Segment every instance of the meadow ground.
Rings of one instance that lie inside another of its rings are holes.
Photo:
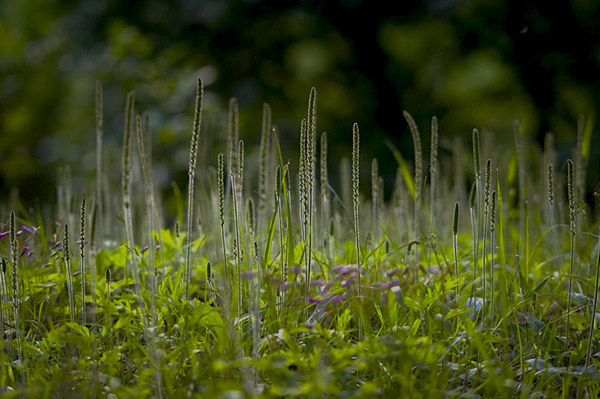
[[[591,123],[579,120],[577,145],[568,161],[558,157],[549,134],[542,149],[514,122],[514,144],[499,143],[495,135],[474,130],[472,144],[445,138],[432,118],[429,158],[426,162],[418,129],[409,113],[403,113],[415,143],[414,163],[410,167],[398,150],[388,143],[399,169],[392,193],[385,191],[377,160],[361,160],[359,125],[348,127],[354,150],[338,165],[327,165],[327,134],[318,134],[316,121],[317,93],[311,90],[307,115],[300,125],[299,157],[281,153],[269,106],[265,104],[261,140],[254,147],[239,138],[237,102],[231,100],[226,152],[200,160],[202,85],[199,81],[191,138],[187,200],[176,187],[177,221],[166,226],[162,201],[153,185],[150,133],[147,117],[136,115],[134,93],[127,98],[121,177],[108,176],[102,162],[102,86],[97,85],[97,173],[87,195],[71,192],[70,169],[64,168],[57,185],[57,202],[50,214],[14,203],[2,205],[0,293],[0,391],[3,397],[210,398],[346,397],[593,398],[600,396],[600,335],[597,328],[598,260],[598,207],[585,202],[585,176],[590,154]],[[256,165],[247,166],[246,153]]]

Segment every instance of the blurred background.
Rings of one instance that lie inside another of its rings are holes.
[[[300,120],[305,116],[310,87],[318,89],[318,130],[329,132],[331,170],[342,156],[350,154],[352,122],[361,124],[363,159],[377,156],[388,187],[397,166],[383,140],[390,140],[409,161],[412,157],[412,139],[400,111],[410,110],[419,126],[427,149],[431,116],[439,117],[442,152],[452,150],[452,138],[458,135],[469,149],[472,128],[494,132],[512,142],[512,119],[520,119],[524,133],[541,146],[546,132],[553,131],[560,158],[564,161],[575,145],[577,115],[584,114],[590,122],[598,112],[600,100],[600,0],[526,2],[519,0],[440,0],[395,2],[350,0],[314,1],[153,0],[137,1],[107,0],[4,0],[0,4],[0,193],[4,199],[16,189],[22,201],[54,200],[57,168],[67,164],[72,166],[74,191],[85,190],[95,175],[94,88],[97,79],[104,84],[105,149],[117,181],[122,143],[124,98],[129,90],[137,90],[136,111],[149,112],[156,183],[167,194],[173,180],[185,188],[196,76],[202,77],[206,86],[203,131],[221,152],[226,146],[228,98],[239,98],[241,137],[247,142],[249,164],[258,151],[262,103],[267,102],[272,106],[274,123],[278,125],[285,158],[296,159]],[[593,134],[588,187],[596,188],[598,179],[598,134]],[[208,164],[216,164],[216,152],[205,149]],[[363,163],[367,177],[369,162]]]

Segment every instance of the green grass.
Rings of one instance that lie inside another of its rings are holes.
[[[20,208],[2,215],[0,294],[0,392],[7,397],[208,398],[467,397],[471,398],[596,397],[600,394],[600,336],[596,323],[598,257],[597,210],[581,202],[581,181],[569,177],[570,193],[559,183],[566,181],[567,160],[556,160],[519,134],[517,147],[480,148],[478,132],[474,131],[475,164],[462,153],[431,157],[430,178],[423,176],[421,145],[416,122],[405,112],[419,161],[414,175],[398,150],[389,144],[400,170],[391,200],[385,203],[376,162],[361,162],[359,125],[349,125],[347,141],[353,143],[351,176],[345,176],[350,164],[327,166],[327,137],[322,135],[317,166],[316,90],[310,92],[307,118],[302,123],[300,174],[280,148],[276,125],[271,126],[271,109],[265,105],[261,141],[245,147],[239,138],[236,101],[232,101],[227,152],[198,162],[212,167],[197,169],[202,85],[200,81],[191,142],[186,222],[180,230],[186,203],[177,195],[178,221],[166,228],[152,182],[152,161],[147,118],[135,117],[134,96],[129,94],[125,120],[122,182],[88,182],[97,199],[70,191],[70,177],[61,176],[57,190],[60,204],[53,216]],[[589,156],[589,142],[582,138],[575,163],[569,161],[569,174],[582,175]],[[98,84],[97,143],[102,149],[102,88]],[[372,165],[372,184],[360,184],[360,165]],[[445,138],[440,125],[439,148],[464,148]],[[67,233],[80,227],[80,241],[68,244]],[[479,151],[489,158],[482,181]],[[434,118],[435,143],[431,149],[437,153],[438,126]],[[137,129],[138,153],[132,143],[133,129]],[[330,178],[344,182],[342,187],[331,187]],[[546,160],[554,162],[555,181]],[[81,199],[80,213],[70,205]],[[99,166],[97,177],[109,177]],[[358,190],[370,186],[369,196]]]

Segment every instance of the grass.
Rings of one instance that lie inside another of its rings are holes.
[[[10,213],[3,208],[0,235],[0,392],[7,397],[138,397],[303,398],[372,397],[595,398],[600,394],[600,346],[597,321],[599,246],[597,209],[583,203],[581,176],[589,158],[589,135],[580,132],[574,162],[556,159],[550,145],[539,151],[522,133],[514,134],[518,146],[494,148],[495,183],[490,159],[481,174],[479,132],[473,131],[474,169],[468,166],[462,149],[469,146],[450,141],[433,117],[429,183],[422,177],[422,148],[417,125],[408,112],[403,113],[413,137],[417,162],[414,174],[400,153],[389,143],[399,168],[391,201],[386,202],[377,161],[371,160],[371,183],[368,196],[361,191],[359,124],[349,125],[348,138],[354,148],[339,168],[327,159],[327,135],[317,141],[317,92],[310,91],[308,113],[301,125],[299,173],[281,151],[270,107],[265,104],[261,140],[246,147],[239,137],[237,101],[231,100],[226,152],[201,161],[213,167],[197,171],[201,129],[202,82],[198,81],[195,116],[191,136],[187,212],[166,228],[153,185],[148,118],[136,115],[133,92],[126,101],[121,182],[104,183],[110,177],[98,162],[97,180],[88,182],[96,197],[71,192],[68,167],[57,186],[59,202],[54,216],[19,207]],[[98,84],[96,116],[98,157],[102,157],[102,87]],[[140,163],[131,147],[133,128],[137,133]],[[69,244],[68,231],[80,227],[79,242]],[[437,154],[438,148],[456,148],[455,154]],[[81,209],[73,210],[74,200],[81,200]],[[178,209],[186,208],[179,194]]]

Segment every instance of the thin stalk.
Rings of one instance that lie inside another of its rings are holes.
[[[496,212],[497,194],[495,190],[494,190],[491,197],[490,214],[490,254],[491,258],[490,267],[490,272],[491,288],[490,292],[491,300],[491,313],[490,311],[492,327],[494,322],[495,301],[494,297],[495,295],[494,266],[495,240],[496,218]]]
[[[26,378],[22,344],[21,313],[21,302],[19,286],[18,257],[18,245],[16,237],[16,218],[15,211],[11,209],[9,224],[10,222],[10,245],[12,269],[12,288],[13,294],[14,314],[18,351],[18,356],[19,362],[22,368],[22,373],[23,381],[24,383]],[[72,321],[74,318],[74,314],[73,305],[71,305],[71,311]],[[70,297],[72,302],[72,294]],[[72,291],[72,284],[71,286],[71,293]]]
[[[476,206],[476,217],[474,241],[474,256],[476,260],[474,266],[477,270],[478,267],[479,251],[479,243],[481,236],[481,229],[482,225],[481,221],[482,217],[483,199],[483,194],[481,178],[481,167],[480,138],[478,129],[473,129],[472,134],[473,152],[474,172],[475,192],[477,201]]]
[[[354,234],[355,238],[356,254],[358,273],[359,320],[358,321],[358,337],[359,341],[362,340],[363,335],[362,320],[362,291],[361,276],[362,272],[361,267],[360,249],[359,210],[359,195],[360,173],[359,156],[360,158],[360,135],[358,123],[354,123],[353,128],[352,164],[352,183],[353,203],[354,225]]]
[[[201,121],[203,94],[203,86],[202,79],[198,78],[197,82],[196,99],[192,134],[190,148],[189,158],[188,181],[187,219],[186,220],[187,225],[186,244],[185,284],[184,300],[189,301],[189,288],[192,270],[191,259],[192,249],[193,217],[194,195],[194,187],[199,139],[201,125]]]
[[[403,115],[409,126],[412,136],[414,148],[415,162],[415,187],[414,210],[414,222],[413,239],[417,239],[419,230],[419,215],[422,192],[422,156],[421,141],[417,125],[411,115],[407,111],[403,111]]]
[[[265,102],[263,105],[263,114],[261,134],[259,154],[259,171],[258,194],[258,215],[257,219],[259,223],[257,230],[260,235],[264,226],[261,224],[266,211],[267,197],[267,171],[269,142],[272,129],[271,110],[270,106]]]
[[[256,281],[254,289],[253,302],[252,331],[253,335],[253,355],[254,359],[258,359],[260,357],[259,352],[261,324],[260,315],[260,298],[262,274],[261,260],[258,243],[254,242],[256,273]]]
[[[436,214],[436,209],[435,205],[436,191],[438,168],[438,141],[439,133],[438,122],[437,117],[433,116],[431,123],[431,136],[430,159],[430,194],[429,209],[430,213],[431,223],[435,230]]]
[[[372,221],[371,232],[375,245],[377,245],[378,241],[377,233],[379,224],[379,211],[378,206],[379,198],[379,189],[378,185],[379,177],[378,166],[378,162],[376,158],[373,158],[371,165],[371,190],[372,212]]]
[[[238,151],[235,159],[237,163],[235,164],[234,169],[237,173],[230,174],[232,192],[234,219],[234,229],[235,233],[234,246],[235,270],[236,278],[238,281],[238,317],[241,317],[242,311],[242,295],[241,272],[241,255],[242,249],[241,224],[239,221],[239,217],[241,205],[241,188],[243,177],[243,169],[244,143],[241,139],[238,144]]]
[[[570,158],[567,162],[568,167],[567,174],[567,181],[569,210],[570,232],[570,255],[569,262],[570,266],[568,290],[567,315],[566,322],[566,347],[569,351],[569,327],[571,308],[572,287],[574,267],[575,260],[574,259],[576,228],[576,220],[575,185],[575,180],[574,163]]]
[[[553,172],[553,166],[550,162],[547,167],[547,180],[548,202],[548,215],[550,227],[552,231],[554,244],[555,249],[559,268],[560,272],[564,275],[562,262],[560,248],[558,240],[554,218],[554,195]]]
[[[327,144],[327,135],[324,131],[321,136],[320,155],[320,173],[321,215],[320,213],[321,221],[320,226],[321,240],[323,247],[323,253],[327,253],[326,239],[330,218],[330,207],[331,197],[329,189],[328,169],[327,158],[328,147]]]
[[[477,246],[477,230],[476,201],[477,193],[476,189],[477,185],[476,182],[474,182],[470,193],[469,204],[471,224],[473,244],[472,258],[473,264],[473,285],[471,295],[474,302],[475,298],[478,284],[477,285],[478,271],[478,261],[477,254],[475,249]]]
[[[103,228],[104,224],[103,215],[102,187],[103,153],[103,91],[101,81],[96,81],[96,107],[95,111],[96,121],[96,198],[98,218],[97,227],[98,225],[98,232],[96,236],[98,238],[95,243],[96,249],[100,249],[104,238],[104,232]]]
[[[286,283],[287,274],[285,269],[284,256],[285,249],[284,248],[284,241],[282,213],[280,209],[281,205],[281,197],[282,181],[281,183],[282,175],[282,170],[280,165],[276,166],[275,181],[275,189],[274,198],[275,212],[277,216],[279,239],[280,266],[281,280],[281,285]],[[285,295],[283,290],[279,291],[279,286],[278,288],[278,292],[281,302],[284,303]]]
[[[486,163],[485,175],[484,198],[484,207],[483,212],[484,216],[483,225],[483,242],[482,247],[483,251],[482,256],[482,268],[483,302],[483,320],[485,325],[487,294],[487,243],[488,229],[490,206],[491,167],[491,161],[489,158]]]
[[[158,271],[155,258],[154,237],[154,232],[158,230],[159,235],[161,230],[156,228],[154,221],[154,214],[156,210],[156,205],[154,197],[154,189],[152,179],[152,171],[149,162],[149,156],[145,147],[144,141],[144,130],[142,126],[142,118],[137,114],[136,121],[136,127],[138,143],[138,147],[144,178],[146,210],[146,221],[149,234],[148,240],[149,258],[149,267],[153,277],[152,286],[152,293],[153,301],[158,289]],[[155,316],[153,311],[153,317]]]
[[[312,258],[313,224],[315,209],[315,189],[316,183],[315,179],[316,173],[316,142],[317,120],[316,108],[317,98],[317,90],[312,86],[309,96],[307,115],[307,124],[306,128],[307,142],[307,181],[309,193],[308,200],[309,209],[308,230],[308,280],[309,286],[311,280]]]
[[[5,258],[1,257],[0,282],[0,341],[2,342],[2,346],[0,347],[0,351],[4,351],[4,338],[5,324],[8,320],[5,316],[4,307],[4,303],[8,302],[7,298],[8,294],[6,287],[6,271],[7,267]]]
[[[302,231],[302,238],[304,249],[303,258],[304,256],[304,264],[306,268],[306,276],[304,294],[305,303],[308,300],[311,274],[310,265],[310,256],[308,247],[310,206],[309,172],[308,173],[309,165],[308,159],[309,149],[306,118],[301,121],[300,142],[300,166],[299,179],[300,201],[300,215]]]
[[[218,210],[219,216],[219,221],[221,233],[221,237],[223,254],[224,272],[225,276],[224,280],[225,284],[225,294],[227,297],[230,295],[229,282],[229,272],[227,262],[226,249],[225,230],[224,223],[225,225],[224,216],[225,190],[224,189],[224,157],[222,153],[219,153],[218,157],[217,176],[217,181],[219,197],[219,206]]]
[[[81,202],[80,219],[80,264],[81,286],[82,297],[81,306],[81,325],[85,327],[86,321],[86,302],[85,298],[86,294],[86,277],[85,254],[86,243],[85,232],[86,206],[86,201],[84,197]]]
[[[63,251],[66,269],[67,277],[67,283],[69,303],[70,315],[71,322],[75,322],[75,315],[74,296],[72,280],[72,275],[70,254],[69,235],[69,226],[67,222],[64,226],[63,247]]]
[[[586,370],[590,364],[592,353],[594,333],[596,321],[596,315],[598,303],[598,296],[600,280],[600,250],[599,250],[596,261],[596,275],[594,289],[594,296],[593,303],[591,311],[590,320],[590,331],[585,366]]]
[[[455,278],[457,281],[456,286],[457,306],[460,302],[460,285],[458,281],[459,277],[459,273],[457,249],[458,245],[457,242],[458,232],[459,202],[455,203],[453,218],[452,239],[454,260],[455,274]]]

